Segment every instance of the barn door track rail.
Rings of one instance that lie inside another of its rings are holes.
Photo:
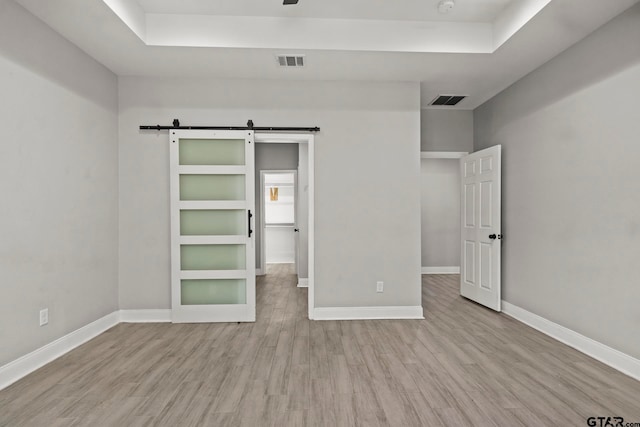
[[[252,120],[249,119],[246,126],[181,126],[179,119],[174,119],[172,126],[150,125],[141,125],[139,130],[154,130],[158,131],[165,130],[174,130],[178,129],[183,130],[251,130],[261,132],[320,132],[320,127],[259,127],[255,126]]]

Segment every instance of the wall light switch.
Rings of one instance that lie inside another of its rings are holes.
[[[376,292],[381,293],[383,292],[384,284],[384,282],[382,281],[378,281],[377,284]]]
[[[44,325],[48,324],[48,308],[46,308],[41,310],[40,311],[40,326],[44,326]]]

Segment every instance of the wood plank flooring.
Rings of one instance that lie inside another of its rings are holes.
[[[257,281],[257,322],[250,324],[121,324],[0,392],[0,426],[418,426],[585,426],[590,416],[623,416],[626,422],[640,422],[640,383],[518,322],[460,298],[457,289],[458,275],[423,276],[423,302],[426,320],[348,321],[307,321],[307,290],[296,288],[296,277],[289,265],[273,265],[266,276]]]

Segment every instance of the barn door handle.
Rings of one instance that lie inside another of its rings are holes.
[[[248,237],[251,238],[253,231],[251,228],[251,219],[253,216],[250,209],[249,211],[248,209]]]
[[[491,234],[490,236],[489,234],[489,239],[492,239],[493,240],[497,238],[498,239],[502,239],[503,237],[503,235],[501,234]]]

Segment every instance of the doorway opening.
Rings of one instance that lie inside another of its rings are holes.
[[[460,159],[467,155],[467,152],[421,152],[421,216],[422,274],[460,274]]]
[[[260,201],[262,214],[260,223],[261,231],[261,260],[260,264],[263,268],[263,273],[268,274],[270,268],[275,264],[287,264],[298,274],[297,264],[298,254],[298,240],[299,230],[297,226],[297,170],[261,170],[260,175]]]
[[[266,275],[269,266],[295,266],[295,273],[297,277],[297,288],[307,288],[308,316],[310,320],[314,318],[314,195],[314,134],[291,134],[255,133],[256,149],[256,168],[258,173],[256,177],[256,206],[257,212],[256,227],[259,232],[256,248],[256,275]],[[291,259],[291,243],[293,239],[293,264],[277,264]],[[291,156],[295,151],[295,159],[284,165],[283,157]],[[288,174],[288,180],[293,174],[293,188],[283,181]],[[280,207],[270,213],[276,215],[264,215],[269,206]],[[271,174],[280,175],[275,177],[264,179]],[[288,150],[293,144],[296,150]],[[263,150],[266,145],[272,149]],[[271,200],[272,195],[279,200]],[[277,192],[270,189],[278,187]]]

